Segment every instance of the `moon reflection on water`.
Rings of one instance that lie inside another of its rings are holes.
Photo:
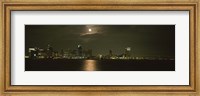
[[[83,64],[84,64],[83,69],[85,71],[97,71],[97,61],[95,60],[85,60]]]

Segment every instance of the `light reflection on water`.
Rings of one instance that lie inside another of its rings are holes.
[[[86,60],[82,63],[85,64],[83,66],[83,70],[86,71],[96,71],[97,69],[97,61],[95,60]]]

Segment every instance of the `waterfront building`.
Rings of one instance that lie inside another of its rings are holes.
[[[31,59],[37,58],[38,54],[37,48],[29,48],[28,52],[29,50],[29,58],[33,58]]]
[[[44,49],[38,48],[37,51],[38,51],[38,55],[37,58],[46,58],[47,55]]]
[[[126,49],[125,47],[125,57],[131,57],[131,47],[127,47]]]
[[[83,50],[82,51],[82,46],[80,45],[79,44],[77,49],[78,51],[78,56],[82,56]]]
[[[49,43],[48,45],[47,50],[46,54],[47,52],[47,58],[53,58],[53,48]]]

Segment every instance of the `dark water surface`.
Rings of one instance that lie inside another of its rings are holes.
[[[118,60],[120,59],[114,60],[111,59],[107,60],[84,60],[78,59],[80,60],[70,59],[25,59],[25,71],[175,71],[175,60]]]

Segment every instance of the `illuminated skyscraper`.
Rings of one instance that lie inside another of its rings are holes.
[[[78,56],[82,56],[82,52],[83,54],[82,50],[83,52],[82,47],[81,45],[78,45]]]
[[[125,47],[125,57],[130,57],[131,55],[130,50],[131,52],[131,47],[127,47],[126,49]]]
[[[29,57],[33,59],[33,58],[37,58],[38,54],[38,52],[36,48],[29,48]]]
[[[53,46],[52,48],[50,44],[48,44],[47,51],[47,58],[53,58]]]

